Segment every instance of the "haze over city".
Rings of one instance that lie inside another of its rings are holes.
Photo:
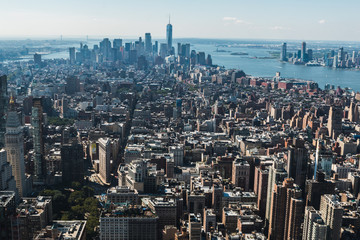
[[[106,1],[86,0],[70,1],[72,0],[56,1],[39,0],[31,1],[24,0],[6,1],[2,0],[0,14],[0,22],[5,23],[1,27],[0,38],[43,37],[66,36],[78,37],[87,35],[100,37],[109,36],[134,37],[138,36],[145,32],[151,32],[154,38],[163,38],[164,34],[162,26],[170,14],[172,23],[177,25],[174,37],[179,38],[187,37],[196,38],[281,39],[316,40],[357,41],[360,37],[360,31],[357,25],[360,2],[355,0],[345,1],[348,7],[344,7],[344,2],[320,0],[291,1],[281,0],[270,1],[264,0],[253,1],[231,0],[224,1],[188,0],[181,1],[167,0],[158,0],[120,1],[110,0]]]

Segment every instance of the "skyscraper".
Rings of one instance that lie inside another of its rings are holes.
[[[336,139],[341,132],[342,130],[342,111],[341,107],[335,106],[331,106],[329,112],[329,116],[327,125],[328,129],[328,135],[334,139]]]
[[[83,182],[84,178],[84,167],[83,152],[82,145],[77,143],[72,143],[74,144],[66,144],[62,145],[61,150],[62,175],[62,179],[64,183],[70,183],[74,181],[81,182]]]
[[[8,161],[7,160],[7,154],[5,150],[1,148],[0,153],[0,177],[1,175],[0,182],[0,191],[12,191],[16,192],[16,183],[13,175],[12,174],[12,167]]]
[[[284,43],[282,44],[282,48],[280,56],[280,60],[283,61],[287,61],[287,45],[288,44]]]
[[[35,183],[37,183],[42,184],[45,178],[46,169],[46,165],[44,161],[44,154],[43,135],[42,137],[43,129],[43,114],[42,99],[40,98],[34,98],[33,101],[32,115],[31,122],[33,129],[33,144],[34,152],[33,156],[34,168],[34,178]]]
[[[340,239],[341,229],[342,223],[343,209],[341,205],[340,204],[339,199],[337,195],[327,194],[321,196],[321,200],[320,209],[321,215],[325,223],[328,227],[327,236],[328,239]]]
[[[5,115],[7,111],[8,96],[7,91],[7,77],[8,76],[4,75],[0,77],[0,147],[4,146],[5,142],[5,137],[4,139],[6,128],[6,120]]]
[[[301,54],[301,61],[303,62],[307,62],[306,49],[306,42],[304,42],[302,43]]]
[[[149,33],[145,33],[145,50],[147,53],[151,53],[152,51],[152,43],[151,34]]]
[[[172,36],[173,32],[172,31],[172,25],[170,23],[170,17],[169,19],[169,23],[166,28],[166,38],[168,50],[168,53],[171,54],[172,48],[172,39],[173,41]]]
[[[5,145],[6,150],[7,154],[7,159],[10,163],[12,167],[12,172],[16,182],[16,186],[19,192],[19,196],[26,196],[25,177],[24,150],[24,142],[22,129],[18,114],[15,110],[14,101],[11,97],[10,104],[10,110],[8,113],[6,124]]]
[[[287,173],[284,168],[284,163],[278,160],[274,160],[273,164],[274,165],[269,168],[268,185],[267,190],[266,209],[266,219],[269,220],[270,216],[272,201],[273,194],[272,194],[275,184],[281,184],[286,177],[287,177]]]
[[[305,212],[303,228],[303,234],[302,239],[305,240],[326,240],[326,237],[327,227],[324,222],[319,212],[314,209],[314,207],[310,206],[311,207],[306,207]]]
[[[75,47],[70,47],[69,50],[69,56],[70,64],[74,64],[76,59],[75,51]]]
[[[101,138],[98,140],[99,144],[99,168],[100,178],[101,178],[103,182],[108,183],[110,182],[110,148],[111,144],[110,139],[106,138]]]

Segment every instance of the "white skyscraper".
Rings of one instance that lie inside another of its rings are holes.
[[[10,163],[12,167],[12,172],[16,182],[16,186],[19,192],[19,196],[26,196],[25,181],[25,176],[24,153],[24,148],[23,144],[24,144],[22,128],[17,112],[15,111],[13,98],[10,101],[10,110],[8,113],[6,124],[5,147],[7,154],[7,159]]]

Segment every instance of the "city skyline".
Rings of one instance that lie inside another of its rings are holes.
[[[225,4],[214,2],[209,3],[201,0],[194,3],[183,1],[181,5],[177,5],[172,1],[156,1],[149,2],[141,0],[136,3],[120,3],[113,1],[103,3],[92,1],[85,1],[54,3],[49,4],[45,1],[34,1],[30,3],[23,0],[3,3],[0,13],[0,20],[10,23],[4,25],[0,35],[0,39],[7,38],[69,36],[108,36],[133,37],[141,35],[146,32],[151,32],[154,39],[165,36],[164,26],[170,14],[172,23],[175,27],[174,38],[256,39],[320,40],[345,41],[356,41],[360,39],[360,31],[356,30],[356,6],[359,2],[351,1],[354,7],[346,11],[338,11],[342,7],[340,3],[321,1],[311,2],[306,0],[299,6],[280,0],[270,2],[262,1],[254,3],[249,3],[242,1],[229,1]],[[303,12],[304,14],[293,14]]]

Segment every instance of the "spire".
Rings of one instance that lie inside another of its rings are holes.
[[[169,25],[170,23],[170,19],[171,15],[169,13]]]
[[[9,108],[12,112],[15,108],[15,101],[13,96],[12,93],[10,99],[9,104],[10,108]]]

